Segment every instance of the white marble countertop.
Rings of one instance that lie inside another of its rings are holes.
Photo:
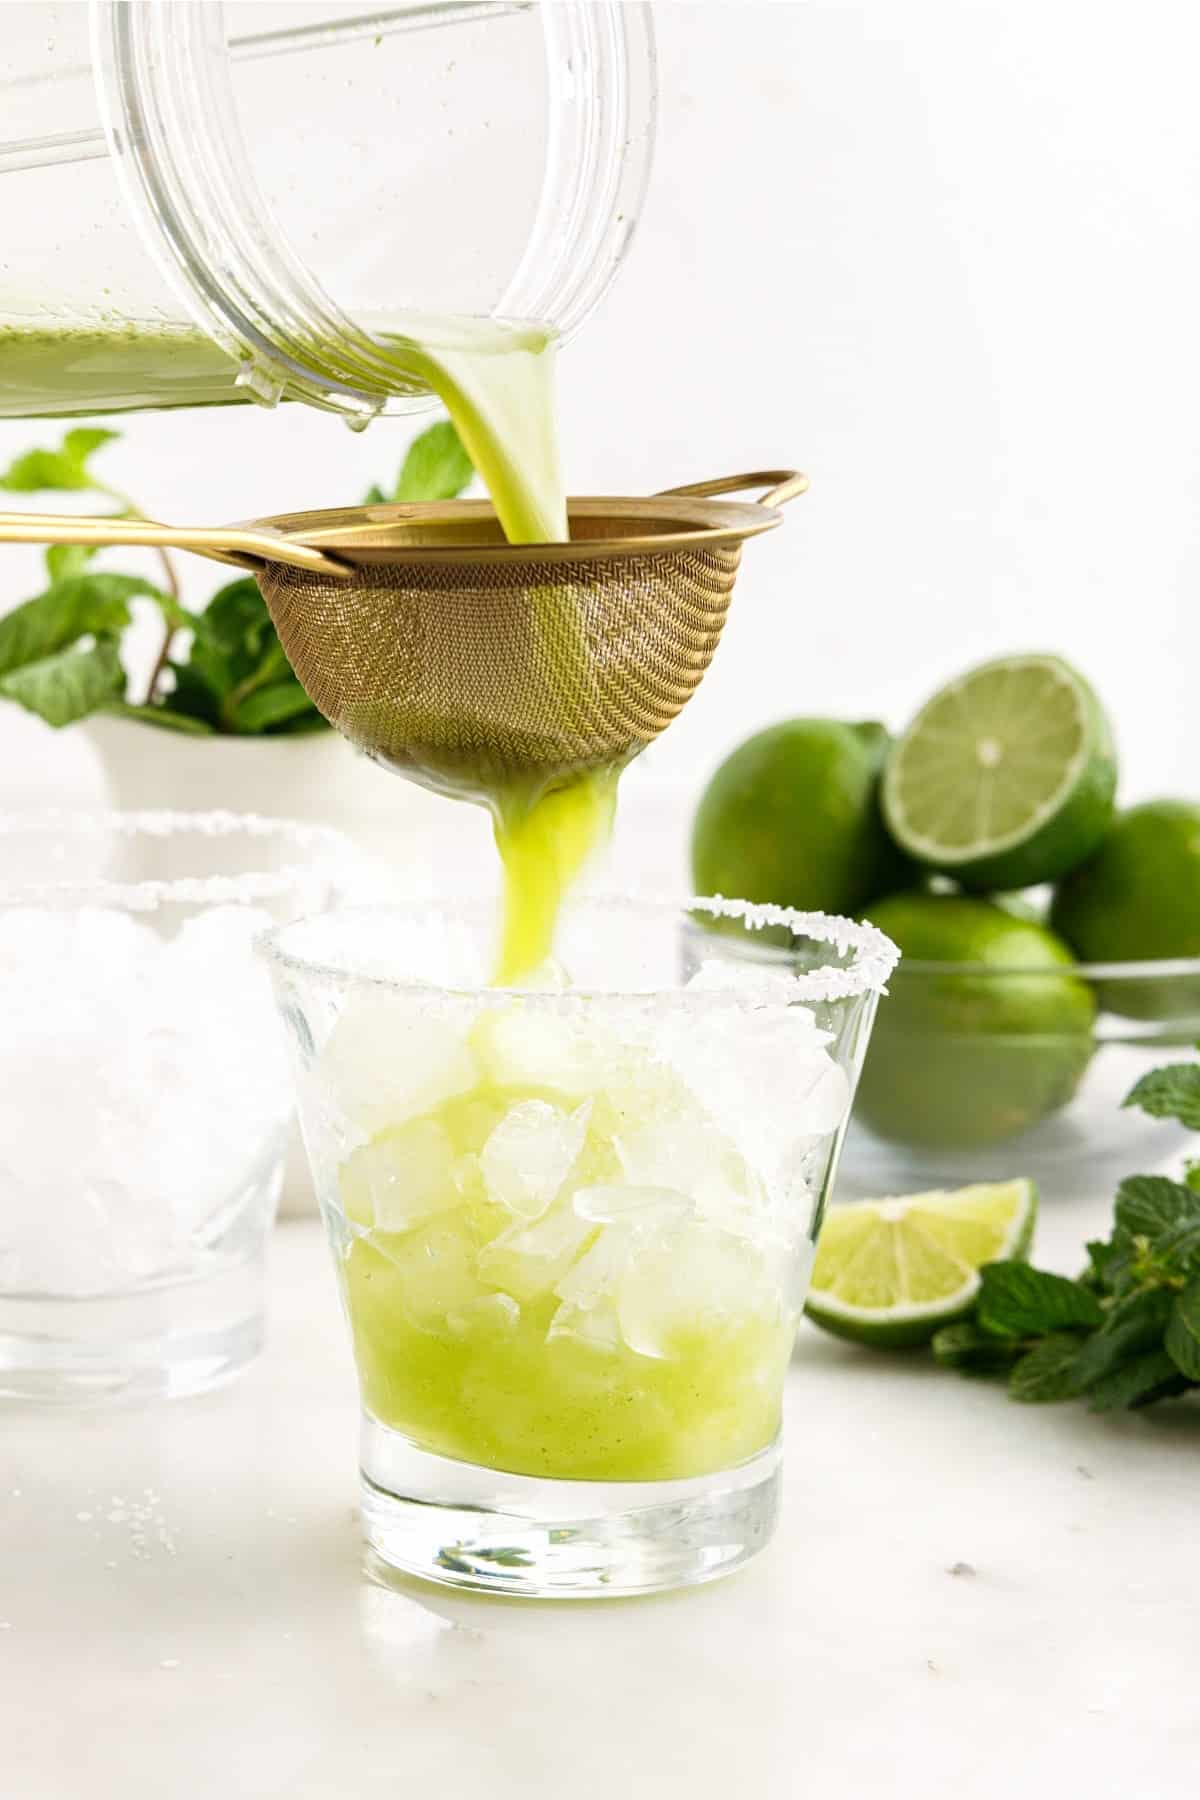
[[[357,1532],[354,1382],[318,1226],[299,1220],[279,1229],[273,1261],[271,1341],[266,1356],[230,1390],[146,1411],[11,1410],[0,1416],[0,1780],[6,1800],[275,1800],[372,1800],[414,1794],[506,1800],[699,1800],[725,1794],[848,1796],[1167,1800],[1196,1793],[1200,1619],[1196,1557],[1200,1407],[1100,1421],[1077,1408],[1015,1408],[999,1390],[944,1375],[922,1359],[887,1364],[804,1329],[788,1385],[785,1513],[773,1547],[741,1574],[703,1589],[635,1602],[541,1603],[490,1600],[414,1584],[386,1589],[363,1579]],[[1079,1202],[1044,1220],[1042,1250],[1065,1263],[1106,1209]]]

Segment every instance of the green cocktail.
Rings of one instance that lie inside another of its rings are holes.
[[[487,986],[495,948],[489,907],[434,905],[336,913],[283,927],[266,950],[298,1062],[303,1125],[353,1341],[363,1408],[363,1512],[368,1540],[384,1561],[443,1580],[527,1593],[632,1591],[710,1578],[765,1544],[775,1513],[784,1379],[821,1205],[879,985],[892,962],[872,928],[791,914],[783,921],[808,946],[810,976],[719,960],[723,943],[668,906],[631,901],[575,902],[559,922],[559,952],[579,983],[502,993]]]
[[[747,1165],[682,1086],[646,1056],[621,1055],[608,1076],[566,1078],[547,1065],[536,1085],[527,1076],[529,1021],[517,1010],[487,1014],[447,1066],[466,1087],[439,1106],[377,1133],[341,1163],[337,1182],[347,1230],[340,1274],[367,1408],[380,1423],[443,1455],[523,1474],[606,1481],[653,1481],[694,1476],[740,1463],[772,1441],[778,1431],[781,1384],[795,1326],[783,1279],[784,1244],[760,1220],[762,1192]],[[725,1207],[720,1226],[685,1192],[627,1180],[626,1167],[668,1162],[684,1134],[713,1159],[709,1200]]]

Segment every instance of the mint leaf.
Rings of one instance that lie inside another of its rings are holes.
[[[1170,1228],[1155,1239],[1150,1252],[1150,1260],[1154,1270],[1170,1278],[1200,1273],[1200,1217],[1185,1220]]]
[[[206,608],[191,620],[194,637],[186,665],[218,704],[226,701],[233,690],[254,679],[261,681],[270,680],[273,667],[283,673],[288,667],[257,584],[250,578],[242,578],[219,590]]]
[[[271,736],[296,736],[327,732],[332,729],[328,721],[315,706],[310,706],[309,710],[279,724],[271,730]]]
[[[1176,1119],[1190,1130],[1200,1131],[1200,1063],[1170,1065],[1149,1072],[1138,1081],[1122,1104],[1127,1107],[1138,1107],[1152,1117]]]
[[[1176,1298],[1172,1307],[1165,1337],[1165,1348],[1177,1369],[1192,1382],[1200,1383],[1200,1276],[1195,1276]]]
[[[288,679],[262,687],[251,693],[238,705],[232,716],[235,729],[243,733],[259,733],[293,720],[305,713],[316,710],[311,700],[294,676],[289,675]]]
[[[387,504],[387,497],[383,490],[376,484],[372,484],[365,495],[363,505]]]
[[[51,582],[55,583],[84,573],[93,557],[98,553],[98,546],[75,545],[51,545],[44,551],[44,559]]]
[[[220,728],[220,701],[208,682],[199,675],[190,662],[179,664],[173,662],[168,665],[174,684],[159,704],[173,713],[195,719],[212,731]]]
[[[409,447],[392,496],[395,502],[437,501],[457,497],[474,478],[474,467],[451,421],[447,420],[431,426],[417,437]]]
[[[1084,1345],[1079,1354],[1076,1370],[1080,1390],[1085,1390],[1144,1352],[1161,1348],[1173,1302],[1172,1291],[1160,1286],[1140,1289],[1115,1302],[1105,1317],[1103,1325]]]
[[[133,576],[96,573],[67,578],[0,618],[0,675],[51,655],[82,636],[119,632],[129,621],[128,599],[141,595],[164,598],[153,584]]]
[[[1139,1175],[1126,1178],[1119,1186],[1115,1209],[1117,1227],[1134,1237],[1141,1236],[1154,1240],[1161,1233],[1183,1222],[1200,1222],[1200,1195],[1186,1185],[1158,1175]]]
[[[110,639],[104,639],[89,647],[76,646],[0,675],[0,695],[21,705],[55,728],[61,728],[91,714],[124,694],[125,677],[116,644]]]
[[[1087,1268],[1077,1277],[1080,1283],[1089,1287],[1099,1295],[1105,1295],[1113,1291],[1114,1277],[1122,1251],[1122,1245],[1115,1240],[1111,1241],[1089,1240],[1085,1247],[1089,1259]]]
[[[245,735],[271,733],[279,735],[329,729],[292,672],[256,582],[244,577],[220,589],[204,611],[188,619],[194,636],[186,660],[169,664],[175,687],[165,697],[165,706],[220,732]]]
[[[1186,1387],[1175,1364],[1164,1349],[1146,1351],[1090,1386],[1087,1397],[1089,1410],[1101,1412],[1148,1405]]]
[[[253,578],[242,578],[219,590],[195,621],[197,637],[209,651],[225,660],[237,679],[241,680],[258,669],[266,651],[278,650],[278,643],[266,604]]]
[[[87,462],[95,452],[118,437],[119,433],[99,428],[78,427],[67,431],[59,449],[33,449],[16,458],[0,475],[0,488],[10,492],[75,491],[96,488],[106,491],[90,472]]]
[[[1050,1403],[1077,1396],[1079,1391],[1074,1374],[1080,1352],[1081,1338],[1074,1333],[1053,1333],[1045,1338],[1018,1361],[1012,1369],[1009,1380],[1009,1394],[1015,1400],[1028,1403]]]
[[[107,705],[103,709],[106,715],[118,716],[160,728],[193,735],[211,735],[214,728],[200,719],[174,710],[161,703],[149,704],[134,704],[121,701]]]
[[[976,1306],[976,1318],[982,1329],[1002,1336],[1027,1337],[1074,1327],[1093,1329],[1101,1324],[1105,1316],[1094,1293],[1078,1282],[1016,1262],[986,1264],[981,1271],[981,1287]]]
[[[932,1347],[934,1357],[942,1366],[968,1373],[984,1375],[1002,1373],[1008,1370],[1020,1352],[1011,1340],[997,1337],[982,1331],[972,1320],[964,1320],[942,1328],[933,1336]]]

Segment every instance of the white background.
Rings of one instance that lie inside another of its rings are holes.
[[[707,684],[646,769],[680,814],[717,758],[751,728],[792,713],[878,715],[898,725],[937,681],[981,655],[1030,647],[1064,651],[1093,678],[1115,717],[1130,795],[1198,789],[1194,735],[1200,565],[1200,420],[1197,407],[1199,116],[1194,97],[1200,30],[1191,6],[1146,0],[1136,8],[1106,0],[784,0],[776,5],[666,4],[658,9],[662,108],[658,159],[639,236],[616,286],[561,360],[565,461],[574,490],[636,491],[741,468],[798,462],[814,481],[777,536],[749,547],[726,640]],[[203,521],[348,500],[396,466],[407,426],[383,424],[357,439],[333,420],[293,408],[273,414],[247,410],[127,419],[108,469],[151,513]],[[0,711],[7,798],[88,781],[88,751],[5,708]],[[0,566],[0,602],[33,592],[35,555],[7,550]],[[0,457],[53,436],[52,425],[0,425]],[[198,563],[187,570],[195,599],[212,589],[211,572]]]

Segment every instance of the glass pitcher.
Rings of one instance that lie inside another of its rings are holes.
[[[0,262],[0,418],[295,398],[344,414],[354,424],[426,403],[429,391],[419,369],[404,374],[385,350],[425,319],[493,315],[569,335],[602,294],[626,250],[643,196],[652,150],[655,102],[653,40],[648,7],[611,0],[465,0],[384,7],[238,0],[91,0],[91,5],[7,4],[0,64],[0,169],[4,174],[5,247]]]

